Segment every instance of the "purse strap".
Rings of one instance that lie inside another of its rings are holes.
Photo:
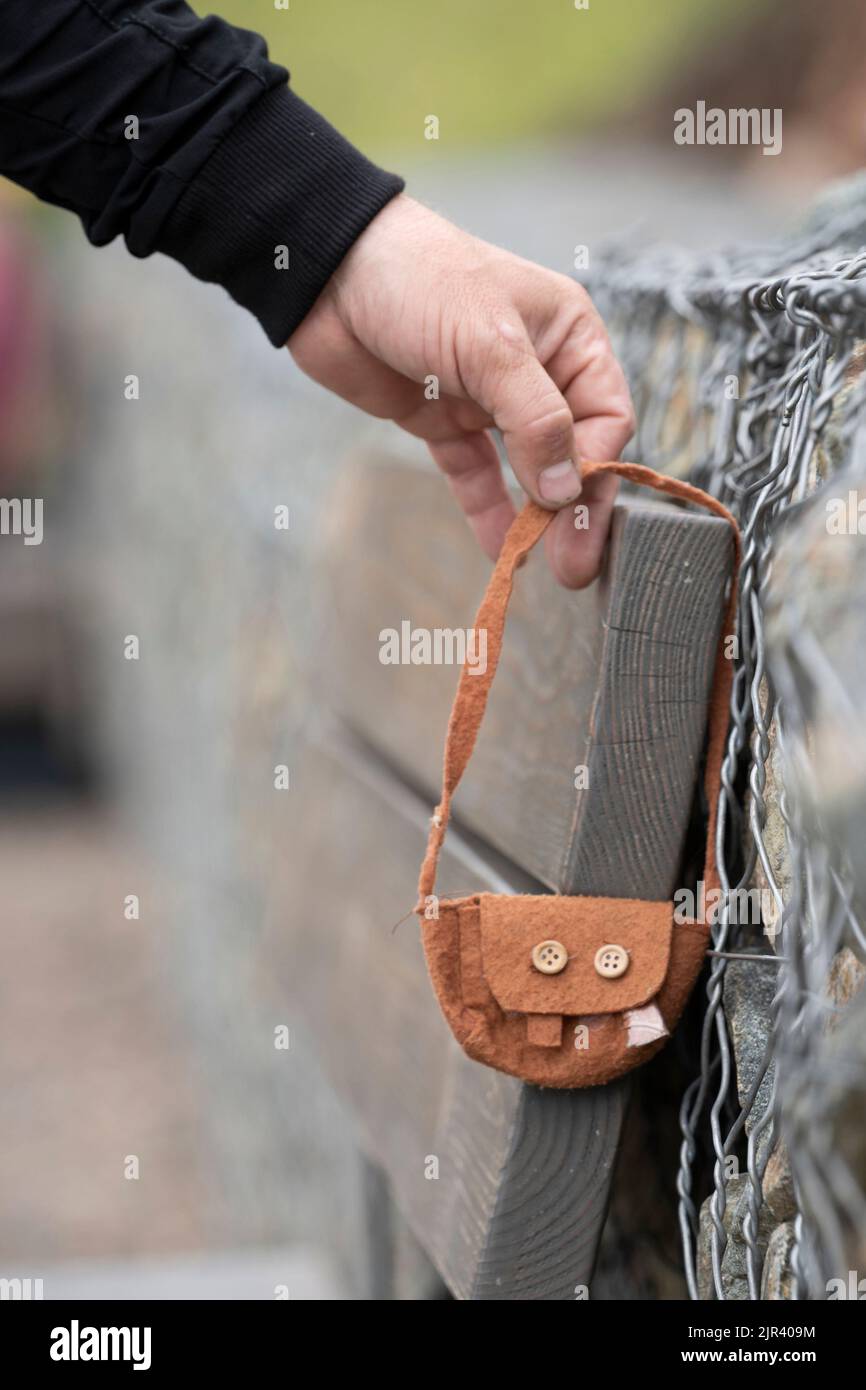
[[[420,873],[416,911],[423,911],[426,900],[433,894],[439,856],[449,819],[452,798],[469,762],[483,718],[501,650],[506,614],[513,587],[514,573],[557,514],[529,501],[511,524],[475,619],[475,629],[487,631],[487,662],[484,674],[474,674],[468,662],[463,666],[446,734],[442,795],[431,821],[426,853]],[[705,786],[709,809],[704,876],[707,890],[720,888],[715,849],[721,767],[729,720],[729,707],[734,662],[726,656],[726,643],[735,626],[738,577],[741,551],[739,527],[733,515],[721,502],[695,486],[642,465],[619,462],[583,462],[583,480],[600,473],[613,473],[630,481],[702,507],[726,520],[733,530],[734,566],[716,655],[709,707]]]

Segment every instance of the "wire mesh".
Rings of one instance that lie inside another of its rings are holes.
[[[589,284],[630,378],[640,426],[632,458],[689,477],[733,509],[744,533],[735,676],[719,807],[717,851],[724,895],[716,924],[707,986],[699,1071],[682,1098],[679,1212],[684,1268],[691,1298],[827,1298],[828,1281],[844,1273],[866,1229],[863,1171],[841,1150],[832,1116],[821,1114],[829,1067],[837,1108],[840,1088],[862,1092],[866,1057],[828,1044],[828,976],[845,945],[866,961],[866,935],[858,913],[850,860],[810,812],[811,725],[815,688],[835,679],[841,720],[857,723],[857,694],[824,667],[809,614],[796,611],[797,595],[773,584],[779,539],[797,527],[827,481],[849,459],[866,398],[861,362],[866,313],[866,179],[856,179],[834,191],[795,234],[777,243],[704,257],[662,250],[632,254],[621,245],[608,247]],[[762,1057],[746,1068],[738,1056],[726,999],[731,953],[747,955],[736,968],[771,973]],[[791,1221],[782,1292],[767,1292],[766,1252],[777,1217],[766,1208],[765,1172],[788,1153],[796,1211]],[[737,1196],[744,1276],[737,1285],[729,1267],[731,1176],[734,1155],[745,1155],[746,1172]],[[759,883],[767,904],[759,926],[739,921],[739,893]],[[698,1150],[709,1143],[712,1155],[712,1185],[701,1191]],[[781,827],[784,856],[768,830],[768,815]],[[768,608],[774,610],[771,631],[785,636],[768,644]]]

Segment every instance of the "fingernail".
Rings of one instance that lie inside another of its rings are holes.
[[[543,470],[539,476],[539,493],[545,501],[565,503],[578,497],[581,491],[581,483],[579,474],[572,460],[565,460]]]

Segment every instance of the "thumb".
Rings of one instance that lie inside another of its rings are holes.
[[[539,361],[528,335],[508,323],[501,323],[498,327],[489,351],[485,353],[476,382],[471,382],[471,373],[460,370],[467,390],[493,419],[503,437],[509,461],[524,490],[535,500],[549,509],[556,509],[578,497],[581,491],[580,464],[575,445],[574,419],[567,401]]]

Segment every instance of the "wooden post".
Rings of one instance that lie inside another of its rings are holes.
[[[369,459],[346,477],[330,513],[321,689],[337,716],[308,751],[280,837],[282,877],[274,936],[297,998],[307,1009],[331,1075],[358,1118],[365,1149],[386,1170],[397,1201],[456,1298],[575,1300],[589,1284],[607,1207],[629,1083],[588,1091],[542,1092],[468,1061],[449,1035],[428,985],[415,919],[390,928],[411,909],[427,821],[438,794],[442,741],[458,671],[446,666],[382,665],[380,634],[408,619],[418,628],[470,627],[488,570],[438,476]],[[448,835],[440,882],[442,893],[543,891],[667,899],[674,888],[701,752],[730,542],[726,523],[644,499],[617,507],[603,581],[578,596],[556,587],[539,553],[520,572],[508,621],[505,649],[476,754],[454,805],[460,831]]]

